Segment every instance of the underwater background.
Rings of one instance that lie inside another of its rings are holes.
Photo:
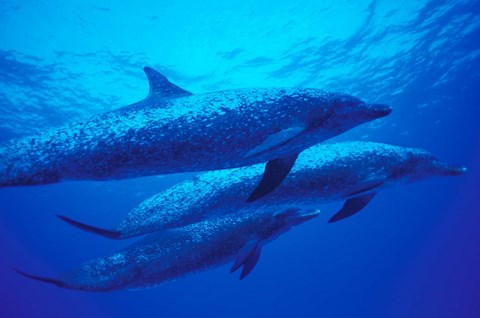
[[[252,1],[248,0],[204,1],[0,1],[0,142],[121,107],[146,97],[149,85],[141,68],[149,64],[181,87],[195,93],[246,87],[310,87],[349,93],[368,102],[388,103],[395,110],[390,116],[356,128],[335,140],[371,140],[427,149],[443,161],[468,166],[468,172],[462,177],[433,179],[381,192],[361,213],[335,224],[326,222],[342,203],[321,206],[323,215],[296,228],[266,246],[255,270],[243,282],[229,272],[229,264],[144,290],[95,293],[71,291],[29,280],[12,271],[14,266],[35,274],[54,277],[91,259],[109,254],[131,242],[111,241],[68,226],[54,216],[61,213],[98,226],[112,227],[130,210],[146,198],[194,174],[159,176],[110,182],[67,182],[44,186],[0,189],[0,317],[391,317],[480,317],[480,84],[480,1]]]

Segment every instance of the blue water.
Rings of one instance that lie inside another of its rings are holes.
[[[227,265],[143,290],[98,294],[65,290],[26,279],[11,271],[15,266],[40,275],[56,276],[92,258],[112,252],[130,243],[111,241],[72,229],[54,217],[60,213],[94,224],[109,226],[117,223],[129,210],[148,197],[192,175],[171,175],[111,182],[69,182],[45,186],[0,189],[0,317],[402,317],[480,317],[480,164],[480,88],[480,3],[476,1],[237,1],[106,1],[7,1],[0,1],[0,141],[26,135],[144,99],[149,87],[141,68],[147,64],[161,71],[178,85],[194,93],[245,87],[303,86],[350,93],[368,102],[389,103],[395,111],[388,117],[357,128],[337,138],[379,141],[424,148],[446,162],[466,165],[470,170],[463,177],[439,178],[381,192],[360,214],[332,225],[326,222],[341,203],[322,206],[323,216],[297,227],[264,248],[259,264],[244,282],[229,274]]]

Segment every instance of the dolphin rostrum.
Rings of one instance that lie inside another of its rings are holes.
[[[191,273],[210,268],[230,261],[234,261],[230,271],[233,272],[241,268],[240,280],[244,278],[253,270],[259,259],[262,246],[274,239],[294,226],[316,217],[320,212],[316,210],[287,209],[276,213],[267,212],[263,210],[255,211],[248,207],[246,211],[242,211],[173,230],[154,233],[122,250],[110,256],[97,258],[84,264],[75,270],[67,273],[57,279],[36,276],[17,270],[21,274],[30,278],[53,284],[63,288],[91,291],[110,291],[128,288],[142,288],[151,287],[165,281],[181,277]]]
[[[377,104],[366,104],[357,98],[346,94],[328,93],[318,89],[292,88],[235,89],[195,95],[169,82],[167,78],[147,66],[145,71],[150,84],[150,94],[140,102],[82,121],[71,123],[63,128],[53,129],[36,135],[8,141],[0,145],[0,187],[48,184],[66,180],[105,180],[138,177],[151,175],[232,168],[267,162],[264,176],[247,201],[253,201],[270,192],[281,183],[292,167],[299,153],[305,149],[348,130],[362,123],[388,115],[391,111],[389,106]]]
[[[424,150],[379,143],[354,141],[352,142],[324,143],[310,148],[301,153],[292,170],[281,185],[267,196],[248,204],[254,207],[268,209],[272,207],[278,210],[293,206],[302,209],[317,208],[320,204],[333,201],[346,200],[344,206],[331,218],[330,222],[338,221],[354,214],[366,206],[376,193],[382,189],[404,183],[408,183],[436,176],[453,176],[463,174],[466,169],[441,162]],[[249,193],[251,187],[261,179],[263,168],[261,164],[249,167],[209,172],[178,184],[146,200],[131,211],[115,229],[108,230],[84,224],[66,217],[59,216],[65,221],[81,229],[115,239],[123,239],[156,231],[174,228],[245,208],[246,203],[238,199]]]

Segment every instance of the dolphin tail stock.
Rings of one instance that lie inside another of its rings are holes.
[[[87,232],[93,233],[106,238],[113,239],[117,240],[122,239],[121,234],[119,231],[115,231],[104,229],[97,227],[96,227],[83,223],[77,221],[61,215],[57,215],[58,218],[67,223],[73,226]]]
[[[20,270],[16,268],[13,268],[14,271],[23,276],[31,279],[47,283],[52,284],[58,287],[64,288],[66,287],[64,283],[60,280],[52,278],[39,276],[29,274]]]

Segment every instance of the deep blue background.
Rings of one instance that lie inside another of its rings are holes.
[[[113,225],[132,208],[151,195],[187,177],[178,175],[99,183],[87,182],[64,183],[40,187],[0,189],[0,316],[5,317],[250,317],[479,317],[480,313],[480,138],[480,87],[480,22],[478,1],[405,1],[397,5],[389,1],[364,1],[298,2],[234,1],[213,1],[139,2],[134,5],[120,2],[52,1],[0,1],[0,140],[4,140],[119,107],[144,97],[148,87],[140,68],[152,64],[184,88],[197,93],[250,86],[310,86],[351,93],[369,102],[390,103],[395,110],[390,117],[354,130],[338,139],[372,140],[425,148],[447,162],[466,165],[469,173],[457,178],[438,178],[380,193],[363,212],[336,224],[325,223],[340,203],[323,206],[324,215],[295,229],[264,248],[260,262],[247,280],[240,281],[224,266],[146,290],[93,294],[64,290],[25,279],[12,271],[12,266],[43,275],[55,276],[92,258],[112,252],[129,242],[113,242],[84,233],[64,225],[53,216],[59,212],[94,224]]]

